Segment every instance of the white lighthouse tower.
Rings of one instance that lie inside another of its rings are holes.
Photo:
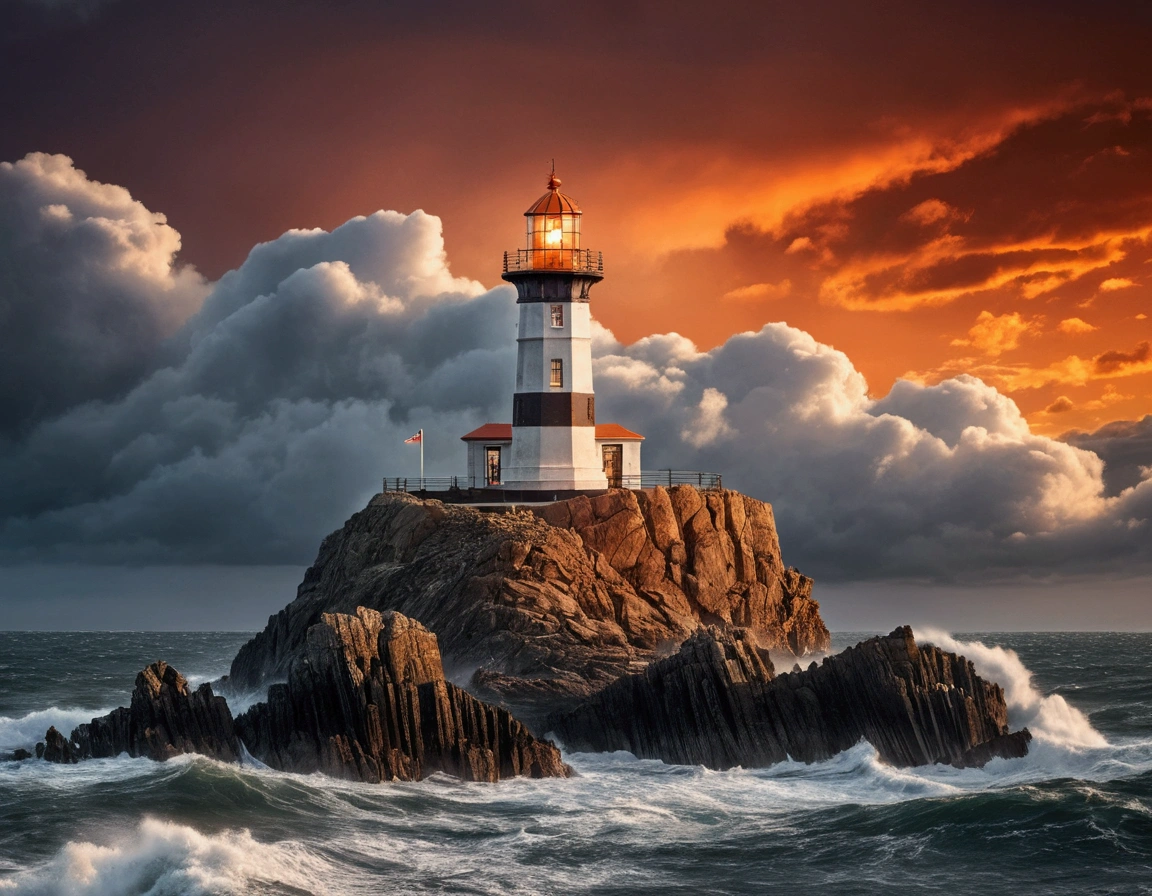
[[[559,191],[561,182],[552,171],[545,194],[526,211],[526,248],[506,253],[503,278],[516,286],[519,310],[517,368],[513,408],[511,458],[504,475],[505,488],[523,491],[563,491],[605,489],[609,486],[596,438],[591,349],[590,287],[603,278],[602,255],[580,247],[581,210],[572,198]]]

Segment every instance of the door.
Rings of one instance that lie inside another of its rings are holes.
[[[618,444],[612,445],[602,445],[603,451],[603,468],[607,478],[609,487],[620,487],[622,483],[622,445]]]
[[[486,448],[486,482],[488,486],[499,485],[501,481],[501,459],[500,461],[501,450],[499,446]]]

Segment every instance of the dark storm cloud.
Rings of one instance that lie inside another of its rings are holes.
[[[303,563],[311,558],[319,539],[377,491],[380,475],[416,475],[416,452],[401,441],[420,427],[426,431],[430,474],[454,474],[464,466],[460,435],[484,421],[507,420],[514,362],[515,302],[510,287],[489,290],[449,274],[437,218],[382,211],[332,230],[293,231],[253,249],[244,265],[212,284],[200,310],[165,344],[166,360],[120,396],[80,402],[33,425],[25,435],[0,445],[0,489],[5,495],[0,554],[6,560]],[[771,324],[704,352],[674,333],[624,346],[599,327],[594,340],[600,415],[644,433],[645,466],[720,470],[728,485],[775,502],[789,557],[820,576],[926,575],[961,578],[991,573],[1148,563],[1152,479],[1115,499],[1103,498],[1100,458],[1066,443],[1032,435],[1014,403],[979,381],[965,376],[930,387],[903,382],[881,403],[868,398],[866,383],[845,355],[784,324]],[[45,176],[43,203],[56,205],[55,181]],[[153,288],[151,268],[140,268],[138,290]],[[46,323],[44,340],[57,338]]]
[[[1072,431],[1061,436],[1061,440],[1097,454],[1105,463],[1104,480],[1108,495],[1118,495],[1125,490],[1136,486],[1148,476],[1148,471],[1152,469],[1152,414],[1139,420],[1131,421],[1122,420],[1111,422],[1093,432]]]
[[[173,264],[180,245],[180,235],[121,188],[89,181],[66,157],[34,154],[15,164],[0,162],[0,435],[10,435],[37,421],[85,400],[114,397],[135,383],[154,361],[161,342],[201,303],[208,287],[196,271]]]

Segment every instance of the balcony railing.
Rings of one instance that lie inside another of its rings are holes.
[[[577,249],[521,249],[504,252],[504,272],[555,271],[569,271],[603,275],[603,256],[601,251]]]
[[[702,489],[722,489],[722,474],[713,472],[669,470],[642,470],[639,474],[625,474],[620,477],[618,487],[633,489],[650,488],[657,486],[692,485]],[[505,485],[488,483],[483,477],[459,476],[441,477],[388,477],[383,480],[383,491],[388,492],[462,492],[474,489],[501,490]]]
[[[634,474],[625,474],[620,477],[620,487],[633,489],[650,488],[658,485],[668,487],[676,485],[692,485],[702,489],[722,489],[722,474],[713,472],[672,470],[649,470]]]

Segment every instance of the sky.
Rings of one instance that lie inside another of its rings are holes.
[[[722,470],[726,484],[774,503],[787,560],[828,586],[825,611],[833,628],[883,628],[893,613],[970,629],[1152,627],[1152,272],[1152,68],[1146,64],[1152,9],[1133,3],[760,4],[595,3],[553,10],[522,4],[316,2],[160,4],[118,0],[0,0],[0,626],[166,627],[156,593],[235,595],[170,627],[252,627],[292,597],[283,584],[311,561],[320,539],[369,499],[381,475],[415,474],[416,457],[401,440],[423,427],[432,475],[463,468],[462,433],[487,420],[507,420],[514,358],[514,293],[498,279],[501,253],[522,241],[522,211],[541,193],[551,163],[584,210],[584,244],[604,251],[607,278],[593,292],[598,412],[645,434],[645,467]],[[1099,613],[1101,588],[1125,613]]]

